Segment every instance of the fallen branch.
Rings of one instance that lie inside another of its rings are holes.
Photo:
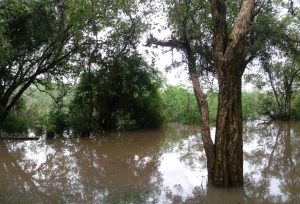
[[[9,140],[38,140],[41,138],[39,137],[0,137],[0,139]]]

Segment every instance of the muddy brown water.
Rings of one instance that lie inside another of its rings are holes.
[[[205,157],[198,127],[191,126],[171,125],[161,130],[120,133],[110,133],[94,138],[42,139],[35,141],[0,140],[0,203],[139,203],[271,203],[300,203],[300,123],[287,123],[257,124],[258,122],[249,122],[244,125],[244,176],[245,184],[243,188],[233,189],[219,189],[207,185]]]

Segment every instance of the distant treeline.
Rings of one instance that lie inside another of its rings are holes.
[[[23,132],[29,129],[42,132],[46,132],[50,136],[56,133],[60,134],[67,130],[72,130],[74,135],[85,136],[105,130],[129,130],[151,128],[158,128],[163,125],[169,123],[178,123],[192,125],[199,125],[200,117],[194,94],[185,87],[164,85],[155,72],[146,74],[147,77],[140,80],[145,73],[140,69],[134,69],[128,72],[130,79],[133,75],[136,80],[128,80],[129,76],[122,76],[118,73],[113,83],[111,80],[105,81],[107,72],[105,70],[87,73],[82,74],[80,81],[77,85],[53,84],[47,87],[38,87],[32,86],[17,104],[1,128],[7,132]],[[272,94],[257,92],[243,92],[242,96],[243,100],[243,120],[249,120],[264,119],[269,120],[280,114],[276,107],[276,102]],[[218,101],[216,92],[208,92],[207,97],[209,104],[210,118],[211,122],[216,122],[216,117]],[[292,120],[300,120],[300,92],[292,99]],[[133,71],[137,73],[130,73]]]

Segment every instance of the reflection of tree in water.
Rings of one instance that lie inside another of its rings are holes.
[[[186,165],[189,169],[200,172],[204,172],[204,175],[207,175],[206,165],[206,159],[201,138],[199,127],[186,126],[173,127],[178,130],[177,133],[169,132],[166,137],[164,148],[164,153],[175,153],[179,156],[179,160]],[[191,194],[186,194],[186,192],[182,191],[182,184],[178,184],[174,186],[175,190],[168,187],[164,189],[165,198],[161,203],[175,203],[173,204],[189,203],[193,204],[198,203],[203,203],[216,204],[220,203],[224,204],[229,203],[244,203],[246,199],[245,193],[243,188],[229,189],[223,189],[207,186],[207,176],[205,178],[197,177],[198,180],[202,181],[200,185],[195,186],[191,186],[192,190]]]
[[[300,153],[299,149],[300,141],[299,137],[293,129],[293,124],[289,123],[276,123],[268,125],[263,125],[259,126],[259,131],[254,132],[248,131],[245,135],[252,140],[252,145],[256,149],[252,151],[245,151],[245,161],[248,162],[251,169],[246,171],[246,192],[250,198],[261,201],[265,203],[281,202],[296,203],[300,203],[300,198],[299,194],[300,190]]]
[[[39,189],[38,185],[32,177],[32,172],[25,171],[19,164],[12,154],[8,150],[4,141],[0,141],[0,170],[1,168],[0,175],[0,203],[18,203],[22,201],[22,203],[34,203],[38,202],[40,203],[47,200],[50,200],[50,197]],[[21,201],[19,198],[23,198]]]
[[[169,128],[177,131],[172,131],[166,130],[166,138],[165,142],[163,146],[163,153],[174,152],[180,154],[180,161],[188,166],[193,169],[200,165],[202,170],[206,171],[206,158],[204,152],[203,144],[202,144],[199,126],[186,126],[178,125],[175,124],[169,127]]]
[[[74,155],[78,158],[77,160],[79,166],[85,166],[84,168],[80,168],[81,181],[84,185],[85,192],[92,197],[83,200],[88,200],[92,198],[95,193],[95,189],[102,189],[104,195],[102,200],[111,203],[127,202],[142,203],[149,200],[155,200],[159,193],[161,178],[158,171],[159,161],[159,150],[162,137],[161,132],[155,131],[143,133],[125,133],[120,136],[116,134],[112,134],[100,140],[93,141],[89,140],[83,140],[80,144],[76,145],[78,149]],[[93,181],[92,185],[89,181]]]
[[[211,186],[206,186],[205,188],[201,187],[196,187],[193,189],[193,193],[187,197],[186,198],[179,195],[173,194],[170,191],[167,195],[169,202],[167,203],[173,203],[173,204],[177,203],[179,204],[183,203],[188,204],[193,204],[197,203],[206,204],[235,204],[250,203],[246,200],[248,199],[243,188],[232,188],[226,189],[222,188],[218,188]]]
[[[180,195],[170,192],[166,195],[171,203],[258,203],[272,203],[276,202],[281,203],[300,203],[300,147],[300,130],[299,123],[278,123],[262,125],[257,126],[255,123],[247,123],[245,126],[244,140],[245,146],[244,158],[245,162],[245,187],[234,189],[220,189],[208,186],[200,187],[202,186],[195,187],[192,194],[186,198]]]
[[[27,173],[30,180],[36,187],[38,192],[51,196],[52,200],[59,202],[63,200],[65,202],[89,202],[98,201],[110,203],[120,203],[118,201],[139,203],[152,200],[155,202],[159,193],[161,179],[157,168],[159,164],[159,150],[162,137],[160,132],[152,131],[145,134],[141,133],[134,133],[121,135],[111,134],[109,137],[93,139],[55,140],[51,141],[41,141],[37,144],[24,147],[25,142],[18,145],[8,144],[11,153],[6,154],[19,158],[13,162],[20,165],[20,169]],[[12,189],[4,187],[7,191],[16,192],[20,200],[23,198],[22,188],[26,188],[26,180],[17,185],[21,189]],[[26,179],[26,175],[19,175],[23,180]],[[32,160],[36,153],[37,160]],[[6,173],[10,180],[11,173]],[[23,151],[16,150],[23,147]],[[9,192],[3,192],[6,196]],[[30,193],[34,193],[31,188]]]
[[[192,171],[206,171],[205,166],[203,149],[198,134],[199,130],[188,127],[172,127],[164,132],[158,131],[139,132],[135,133],[109,134],[102,138],[86,139],[46,140],[37,141],[0,143],[0,203],[67,203],[90,203],[97,201],[104,203],[163,203],[270,203],[277,202],[300,203],[299,193],[300,189],[300,148],[300,129],[298,124],[278,123],[266,125],[258,125],[246,123],[244,137],[245,145],[245,189],[235,189],[225,190],[206,186],[205,182],[199,186],[191,186],[192,194],[186,194],[182,181],[173,186],[165,185],[165,173],[160,171],[164,155],[175,155],[179,162]]]
[[[185,126],[174,124],[169,126],[166,130],[166,134],[164,144],[161,149],[163,153],[162,158],[162,162],[165,162],[164,159],[173,161],[175,159],[175,164],[170,164],[171,168],[175,168],[171,172],[171,178],[175,177],[175,179],[178,179],[177,182],[165,183],[162,190],[163,195],[162,198],[161,203],[183,203],[187,198],[190,194],[199,189],[203,189],[202,185],[205,185],[207,181],[207,177],[201,175],[206,175],[206,158],[204,152],[203,146],[201,141],[199,126]],[[195,182],[190,179],[197,179],[198,186],[195,189]],[[168,177],[168,173],[167,175],[163,175],[163,177]],[[176,176],[172,175],[176,171]],[[168,168],[167,172],[171,170]],[[162,170],[167,170],[163,168]],[[167,157],[163,159],[163,157]]]
[[[291,203],[300,203],[300,158],[300,154],[299,147],[300,143],[299,138],[300,134],[295,134],[294,130],[298,130],[296,129],[300,126],[296,124],[292,124],[288,123],[285,127],[285,139],[282,141],[284,145],[284,153],[283,157],[284,157],[283,163],[286,168],[284,168],[282,173],[283,175],[283,181],[281,186],[280,187],[282,191],[286,196],[287,194],[288,199],[287,201]]]

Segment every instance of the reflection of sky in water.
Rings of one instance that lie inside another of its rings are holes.
[[[174,191],[175,194],[182,194],[186,196],[191,194],[195,186],[199,186],[204,183],[205,183],[206,179],[202,180],[206,177],[206,171],[202,171],[201,169],[191,169],[186,165],[182,162],[180,162],[180,154],[172,153],[165,153],[161,158],[161,164],[159,168],[159,170],[163,175],[163,185]],[[175,187],[180,183],[181,187],[180,192],[178,192],[178,188]]]
[[[24,171],[33,178],[33,182],[40,190],[49,194],[54,193],[53,199],[60,197],[65,201],[81,201],[89,199],[89,201],[112,201],[119,202],[118,196],[123,196],[119,199],[134,199],[133,203],[138,203],[142,200],[151,203],[171,203],[166,192],[181,197],[182,201],[194,195],[196,186],[206,191],[207,174],[204,153],[201,142],[200,135],[196,133],[200,131],[186,131],[186,129],[177,129],[173,127],[165,132],[142,132],[132,136],[129,134],[108,139],[81,140],[77,139],[41,141],[8,142],[8,148]],[[293,188],[286,179],[296,175],[298,183],[293,183],[294,187],[300,188],[299,178],[299,163],[295,155],[299,155],[299,139],[295,130],[291,131],[290,140],[285,141],[288,135],[281,133],[282,127],[277,125],[265,126],[252,125],[244,134],[244,150],[245,154],[244,163],[244,176],[251,182],[245,184],[246,194],[251,197],[257,197],[271,201],[278,197],[283,201],[288,201],[290,196],[298,197],[290,192],[283,192],[283,185]],[[291,157],[295,166],[293,171],[285,171],[283,160],[286,153],[285,145],[289,143],[297,148],[291,149]],[[149,135],[157,134],[155,142]],[[211,128],[212,136],[215,132],[215,128]],[[1,184],[0,186],[0,204],[1,200]]]
[[[17,145],[22,146],[24,146],[23,145],[27,147],[26,150],[25,152],[24,150],[24,156],[27,158],[29,158],[35,162],[37,167],[39,167],[39,166],[47,161],[47,155],[50,155],[55,154],[55,150],[49,146],[44,146],[43,144],[41,148],[34,149],[29,147],[32,145],[32,142],[28,141],[24,141],[24,144],[20,143]]]

